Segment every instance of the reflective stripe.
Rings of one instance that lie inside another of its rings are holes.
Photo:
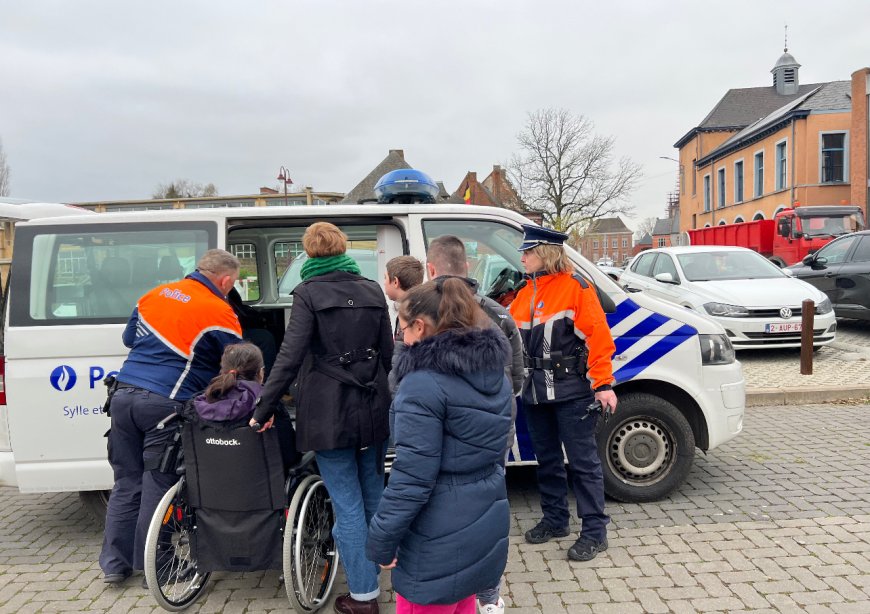
[[[640,338],[644,337],[672,320],[658,313],[654,313],[637,324],[621,336],[614,338],[615,346],[615,353],[620,354],[636,343]]]
[[[688,325],[682,325],[672,333],[665,336],[643,351],[613,374],[617,383],[628,380],[636,376],[653,363],[658,360],[688,339],[697,336],[697,330]]]

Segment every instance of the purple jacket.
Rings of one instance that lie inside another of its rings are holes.
[[[234,389],[230,390],[224,398],[211,403],[207,401],[204,394],[198,395],[194,400],[194,407],[199,416],[206,420],[219,422],[236,420],[249,417],[253,414],[255,402],[262,390],[262,385],[254,381],[239,380]]]

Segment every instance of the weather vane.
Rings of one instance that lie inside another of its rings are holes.
[[[787,35],[788,25],[786,24],[784,25],[785,31],[785,37],[784,48],[784,52],[786,52],[788,51],[787,42]]]

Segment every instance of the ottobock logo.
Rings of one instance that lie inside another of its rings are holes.
[[[234,439],[228,440],[229,439],[210,438],[205,439],[205,443],[210,445],[227,446],[238,446],[242,444],[238,440]]]
[[[50,383],[57,391],[67,391],[73,387],[77,380],[77,375],[72,367],[66,365],[62,365],[55,368],[50,375]]]

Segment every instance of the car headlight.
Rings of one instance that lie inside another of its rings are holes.
[[[716,365],[729,364],[735,362],[735,352],[729,338],[724,334],[718,335],[704,334],[700,334],[699,338],[702,360],[702,365]]]
[[[831,312],[833,309],[830,299],[826,297],[821,302],[817,304],[815,309],[815,313],[819,315],[823,315]]]
[[[709,315],[723,317],[746,317],[750,314],[747,308],[740,306],[714,302],[710,302],[702,305]]]

